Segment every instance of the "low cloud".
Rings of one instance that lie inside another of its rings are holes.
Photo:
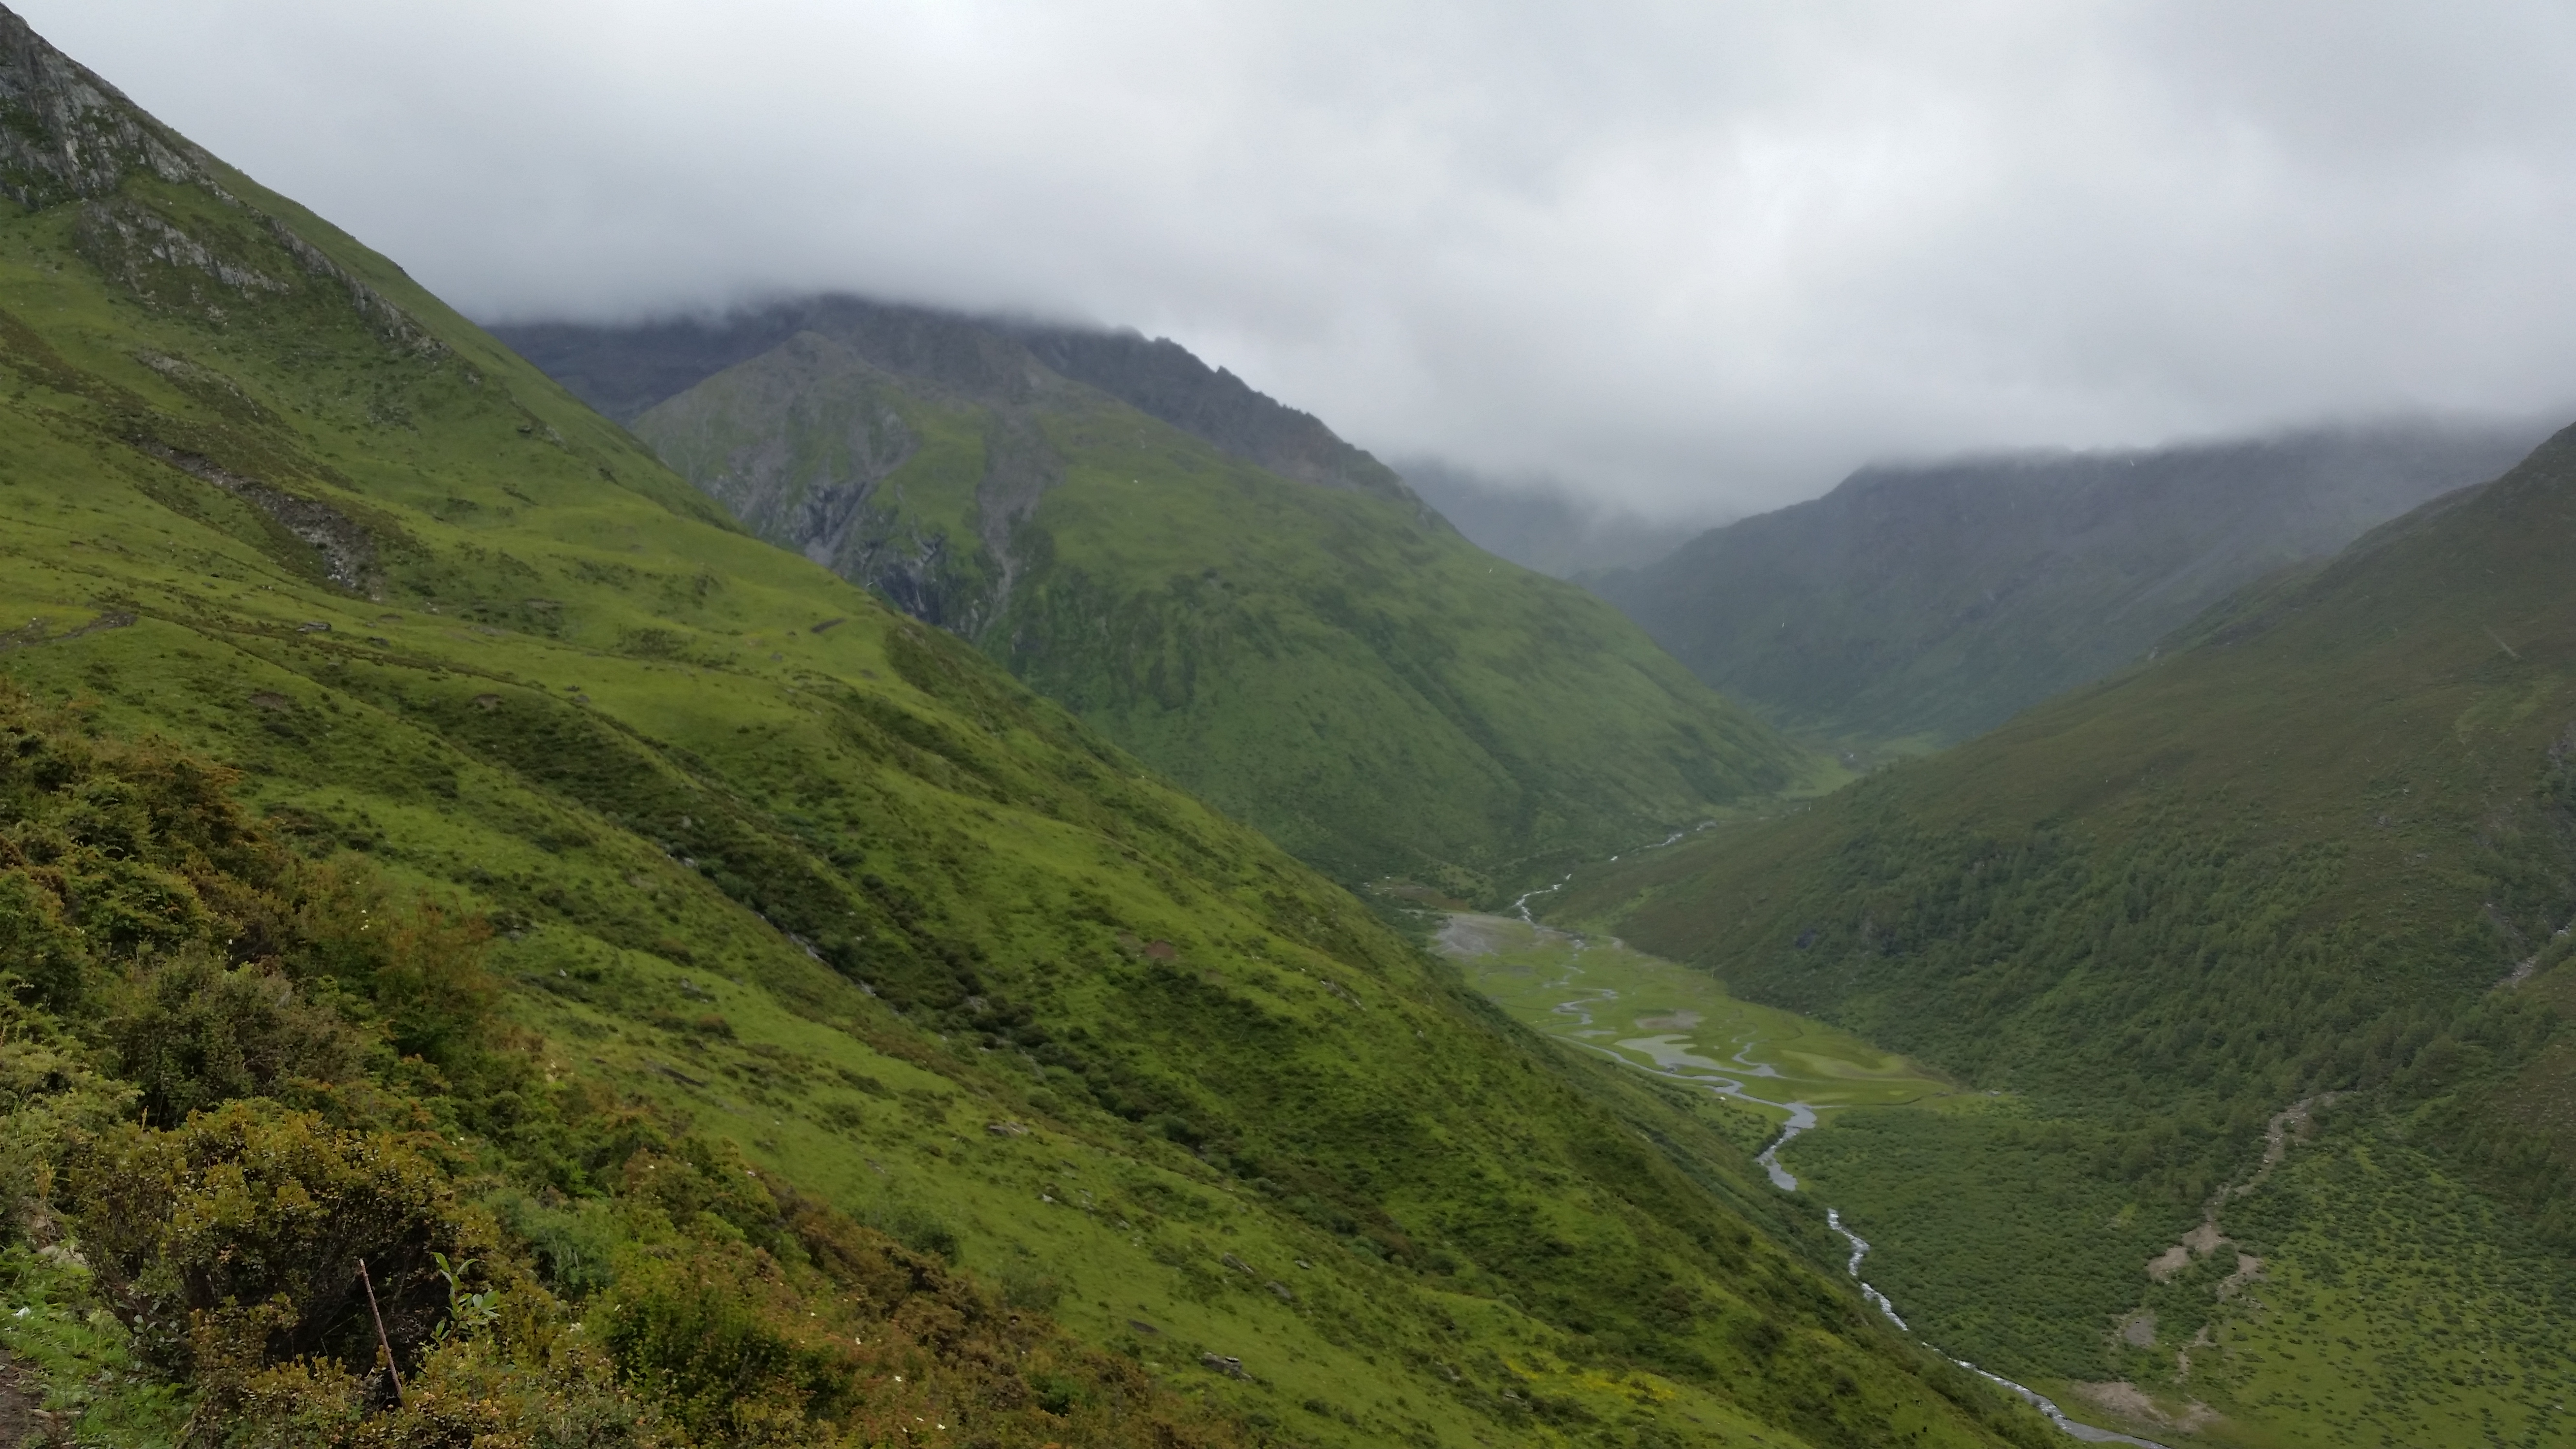
[[[2576,403],[2576,107],[2576,14],[2561,5],[1848,0],[1769,5],[930,0],[913,5],[800,0],[456,0],[434,7],[277,0],[22,0],[37,28],[226,158],[335,218],[476,316],[623,318],[825,288],[1134,326],[1178,339],[1386,454],[1437,455],[1505,475],[1548,474],[1635,509],[1732,512],[1814,493],[1868,458],[2020,444],[2117,445],[2394,412],[2536,413]]]

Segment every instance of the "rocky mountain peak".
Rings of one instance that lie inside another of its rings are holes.
[[[44,40],[16,12],[0,6],[0,190],[31,210],[67,201],[107,196],[131,173],[143,169],[174,183],[205,180],[207,157],[158,124],[112,86]]]

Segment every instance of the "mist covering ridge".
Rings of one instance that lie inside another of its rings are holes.
[[[1612,502],[1589,497],[1572,484],[1552,477],[1505,478],[1435,458],[1406,458],[1394,465],[1409,485],[1471,541],[1490,552],[1551,576],[1580,581],[1599,573],[1648,566],[1724,519],[1724,513],[1649,517]]]
[[[1408,498],[1394,472],[1333,434],[1318,419],[1259,394],[1223,368],[1211,368],[1175,343],[1124,329],[1090,328],[834,294],[740,310],[717,317],[684,317],[619,326],[533,321],[496,324],[490,331],[621,424],[717,373],[768,352],[802,331],[828,337],[882,367],[941,383],[984,401],[1011,401],[1025,397],[1029,362],[1098,389],[1233,455],[1297,481]]]
[[[2151,449],[2009,453],[1864,467],[1821,498],[1712,529],[1653,564],[1589,580],[1702,679],[1788,728],[1857,745],[1940,746],[1991,728],[2025,707],[2136,660],[2200,612],[2262,574],[2329,555],[2370,528],[2446,491],[2491,479],[2547,433],[2538,423],[2401,421]]]

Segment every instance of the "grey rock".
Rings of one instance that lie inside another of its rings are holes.
[[[44,40],[16,13],[0,6],[0,191],[32,210],[76,199],[104,197],[116,191],[128,174],[144,170],[172,183],[208,182],[214,165],[205,153],[159,124],[112,86]]]

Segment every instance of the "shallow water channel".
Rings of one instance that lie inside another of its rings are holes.
[[[1800,1184],[1779,1155],[1795,1137],[1820,1125],[1820,1113],[1851,1106],[1901,1104],[1952,1090],[1899,1059],[1818,1021],[1733,999],[1708,975],[1632,950],[1614,938],[1590,938],[1537,925],[1522,898],[1515,916],[1452,914],[1436,941],[1473,985],[1524,1023],[1557,1040],[1670,1081],[1688,1084],[1754,1107],[1780,1122],[1778,1131],[1756,1158],[1776,1188],[1796,1193]],[[2072,1420],[2048,1397],[1963,1359],[1952,1361],[2023,1398],[2076,1440],[2160,1449],[2165,1445]],[[1900,1331],[1916,1336],[1889,1298],[1860,1276],[1869,1246],[1828,1206],[1827,1225],[1851,1246],[1846,1268],[1863,1293]]]

